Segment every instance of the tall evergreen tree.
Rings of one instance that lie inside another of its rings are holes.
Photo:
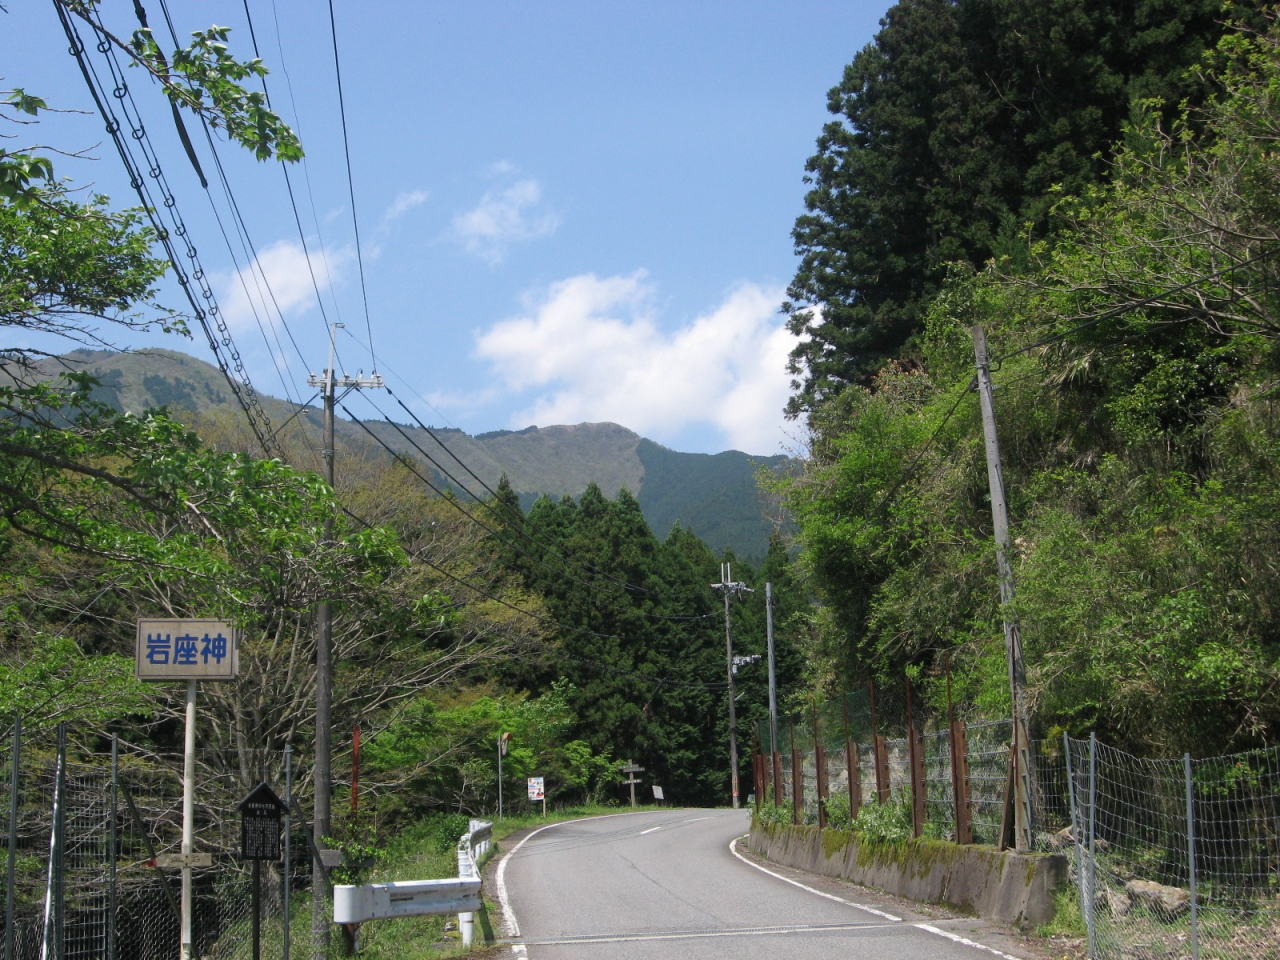
[[[806,168],[810,188],[792,234],[801,261],[784,306],[792,333],[802,338],[790,358],[797,390],[788,411],[798,416],[851,383],[866,383],[885,361],[910,351],[927,303],[938,290],[950,262],[981,266],[999,250],[1001,232],[1027,221],[1040,228],[1054,189],[1075,192],[1105,174],[1109,146],[1118,138],[1133,96],[1158,97],[1171,104],[1196,91],[1196,81],[1185,72],[1220,33],[1216,0],[903,0],[888,11],[875,41],[858,53],[828,96],[828,109],[837,117],[825,126]]]

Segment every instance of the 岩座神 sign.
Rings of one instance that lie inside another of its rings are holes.
[[[137,621],[135,675],[141,680],[215,680],[232,679],[238,676],[238,632],[225,621],[198,619],[156,619]]]
[[[528,797],[530,801],[540,801],[544,799],[544,777],[530,777],[528,780]]]
[[[261,783],[238,804],[241,815],[241,858],[247,860],[278,860],[281,856],[281,833],[282,817],[287,808],[266,783]]]

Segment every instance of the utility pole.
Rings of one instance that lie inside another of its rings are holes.
[[[317,607],[316,694],[316,715],[314,776],[315,796],[313,833],[316,851],[324,849],[324,838],[331,834],[331,809],[332,691],[333,672],[332,655],[332,609],[329,600],[322,600]],[[379,388],[384,386],[383,378],[375,372],[371,377],[337,377],[335,371],[335,330],[345,326],[341,323],[332,323],[330,331],[329,364],[321,376],[310,375],[308,385],[322,389],[323,405],[323,443],[322,456],[325,479],[331,490],[335,489],[335,454],[334,421],[335,389],[340,386],[349,389]],[[324,868],[320,860],[313,858],[312,960],[326,960],[329,945],[328,894]],[[327,549],[333,541],[333,521],[331,513],[324,523],[324,545]]]
[[[739,808],[739,787],[738,758],[736,736],[736,709],[734,689],[734,669],[731,634],[730,605],[731,596],[754,591],[747,587],[745,583],[731,581],[731,568],[729,564],[721,563],[721,582],[711,585],[712,589],[723,590],[724,599],[729,713],[729,725],[732,801],[733,808]]]
[[[1007,506],[995,420],[986,336],[982,326],[975,326],[971,332],[974,340],[978,387],[984,431],[991,503],[1012,707],[1014,750],[1014,830],[1016,851],[1031,850],[1031,758],[1029,748],[1029,729],[1025,696],[1026,677],[1019,623],[1011,605],[1016,594]]]
[[[770,731],[770,764],[772,764],[774,755],[777,751],[777,712],[776,679],[772,611],[773,601],[770,581],[766,581],[766,612],[769,701]]]

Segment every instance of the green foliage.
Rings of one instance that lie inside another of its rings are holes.
[[[1280,727],[1280,644],[1271,613],[1280,602],[1280,579],[1266,561],[1278,548],[1280,409],[1275,400],[1280,282],[1272,253],[1280,234],[1274,131],[1280,128],[1280,44],[1272,31],[1228,35],[1200,77],[1218,92],[1173,114],[1158,105],[1140,104],[1103,184],[1059,194],[1053,239],[1006,243],[1006,256],[978,274],[956,269],[929,307],[925,369],[901,363],[884,369],[867,389],[853,387],[812,410],[810,456],[802,472],[779,485],[801,527],[802,565],[825,602],[819,651],[840,685],[915,667],[926,698],[939,699],[943,658],[954,661],[956,699],[992,714],[1007,709],[1008,695],[986,473],[976,399],[965,392],[973,362],[970,326],[985,325],[995,354],[996,414],[1014,540],[1017,599],[1031,695],[1040,722],[1079,734],[1092,730],[1137,752],[1164,754],[1244,748],[1273,740]]]
[[[888,844],[905,842],[913,837],[910,805],[909,800],[882,803],[871,803],[860,807],[858,816],[852,825],[852,830],[859,840],[874,844]]]
[[[425,810],[444,807],[478,814],[497,807],[497,740],[502,733],[511,733],[508,752],[503,759],[504,793],[507,807],[524,805],[526,777],[543,775],[550,801],[560,803],[597,796],[620,776],[610,755],[595,753],[587,743],[570,737],[574,716],[568,702],[575,692],[568,680],[558,680],[540,697],[463,693],[438,701],[424,696],[410,703],[403,713],[364,748],[365,769],[374,777],[396,776],[405,778],[405,788],[382,807],[385,814],[418,816]],[[466,826],[466,817],[448,824],[449,831],[460,822]]]
[[[902,0],[887,11],[875,40],[857,54],[827,98],[831,115],[805,168],[810,189],[792,234],[801,260],[784,305],[792,332],[804,338],[793,351],[791,371],[800,381],[789,412],[809,412],[850,384],[866,384],[886,361],[910,351],[952,262],[976,268],[1006,249],[1024,221],[1042,230],[1055,188],[1073,195],[1105,177],[1110,146],[1119,136],[1134,94],[1172,104],[1204,93],[1205,85],[1186,71],[1220,33],[1218,3],[1208,0],[1137,4],[1121,16],[1112,4],[1089,0],[1022,0],[997,5],[974,0]]]
[[[850,814],[850,798],[847,790],[833,793],[822,801],[827,824],[833,829],[847,831],[853,828],[853,820]]]
[[[786,800],[780,805],[775,805],[771,798],[765,800],[753,815],[760,824],[767,825],[790,825],[793,821],[793,804],[790,799]]]
[[[0,647],[0,702],[5,705],[0,724],[15,715],[23,717],[24,727],[29,730],[62,722],[81,728],[97,728],[118,717],[132,713],[143,714],[148,711],[148,699],[143,684],[134,678],[134,662],[121,656],[87,654],[69,637],[41,633],[20,644],[9,642]]]

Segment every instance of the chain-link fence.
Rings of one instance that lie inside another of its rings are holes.
[[[1070,772],[1069,792],[1073,803],[1071,843],[1076,855],[1075,879],[1088,932],[1090,956],[1106,960],[1136,956],[1243,959],[1280,957],[1280,747],[1202,760],[1143,760],[1095,741],[1063,739]]]
[[[90,752],[46,731],[20,736],[11,729],[4,742],[13,748],[4,790],[9,812],[4,868],[5,930],[3,960],[143,960],[178,953],[181,936],[182,756],[150,753],[112,742],[110,752]],[[252,864],[241,860],[238,805],[255,783],[266,782],[284,796],[290,791],[287,753],[246,750],[235,758],[235,770],[225,770],[225,759],[201,755],[196,766],[191,897],[192,956],[211,960],[251,956]],[[311,860],[303,825],[285,817],[285,859],[263,864],[260,885],[260,942],[267,955],[289,957],[290,928],[306,930]]]

